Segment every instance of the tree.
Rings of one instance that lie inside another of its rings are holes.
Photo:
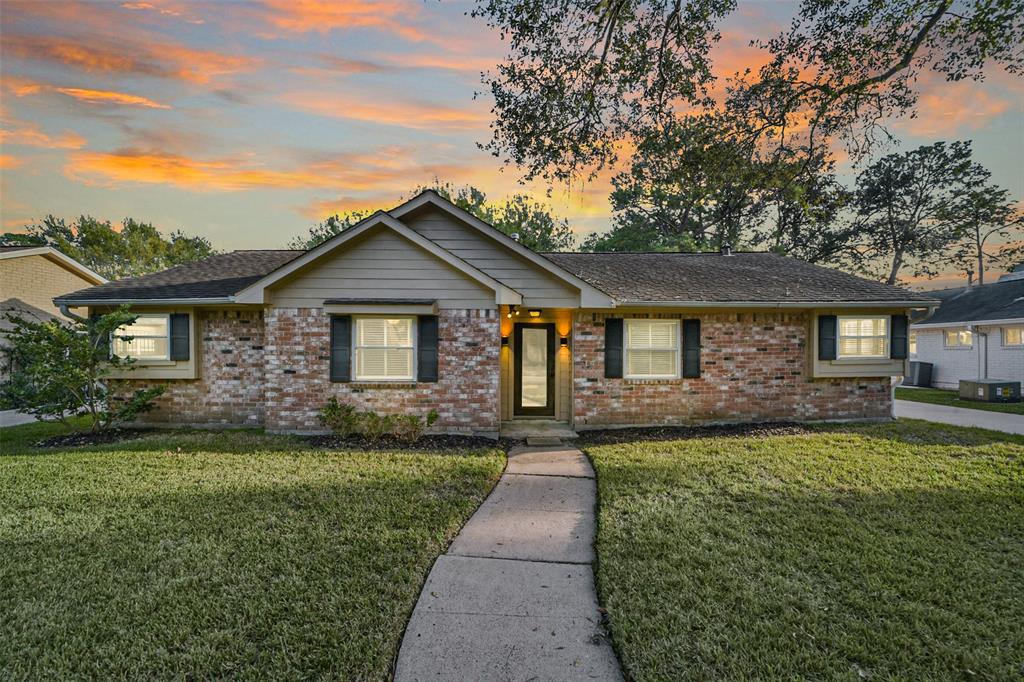
[[[853,259],[857,268],[890,284],[895,284],[904,270],[909,268],[914,276],[934,277],[947,249],[960,237],[962,229],[957,208],[959,197],[970,186],[973,168],[969,142],[937,142],[908,152],[889,154],[867,167],[859,174],[854,199],[857,234]]]
[[[177,230],[166,239],[151,223],[142,223],[130,218],[125,219],[118,230],[108,221],[101,221],[89,216],[82,216],[69,225],[64,219],[48,215],[41,223],[30,227],[26,234],[8,233],[0,236],[0,245],[15,245],[34,244],[51,246],[109,279],[118,279],[158,271],[177,265],[205,258],[216,253],[208,239],[197,236],[188,236]]]
[[[979,284],[984,285],[987,266],[993,263],[1008,269],[1016,265],[1024,254],[1024,231],[1024,216],[1011,199],[1008,191],[990,183],[991,173],[986,169],[976,164],[972,168],[970,182],[958,196],[947,217],[955,226],[959,239],[953,246],[949,259],[951,264],[963,270],[977,272]]]
[[[76,416],[88,417],[89,430],[95,432],[132,419],[153,407],[153,400],[164,392],[163,386],[137,390],[130,398],[120,402],[109,390],[107,380],[114,372],[132,368],[133,360],[110,354],[111,338],[130,340],[129,336],[119,334],[118,330],[134,321],[136,317],[125,306],[111,313],[87,319],[38,321],[12,314],[5,316],[12,327],[5,332],[7,346],[2,350],[10,359],[11,375],[2,388],[5,403],[14,405],[44,421],[59,421],[70,427],[69,418]]]
[[[886,119],[915,111],[917,77],[929,71],[951,81],[982,78],[984,66],[994,63],[1019,76],[1024,68],[1024,15],[1017,0],[802,0],[790,27],[769,40],[754,41],[769,59],[756,73],[748,70],[729,79],[723,97],[715,87],[710,50],[719,39],[718,24],[737,7],[735,0],[546,0],[479,0],[473,11],[509,41],[507,57],[483,79],[495,101],[492,137],[483,148],[523,169],[525,176],[563,180],[594,173],[616,161],[626,142],[639,143],[638,135],[656,134],[684,116],[719,109],[733,125],[728,130],[747,135],[763,154],[799,152],[808,163],[835,139],[843,140],[855,159],[867,154]]]
[[[550,207],[522,194],[516,194],[501,203],[489,202],[485,193],[472,185],[458,186],[437,181],[432,184],[417,186],[406,197],[411,198],[426,190],[432,190],[459,207],[508,235],[517,235],[522,244],[536,251],[556,251],[570,249],[575,239],[567,220],[553,217]],[[310,229],[308,235],[296,238],[289,242],[289,247],[310,249],[373,214],[369,211],[356,211],[332,216]]]

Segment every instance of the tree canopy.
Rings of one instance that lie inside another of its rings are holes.
[[[208,239],[198,236],[189,236],[178,230],[165,237],[150,223],[139,222],[131,218],[125,219],[117,230],[109,221],[101,221],[90,216],[81,216],[69,224],[64,219],[48,215],[41,223],[29,227],[26,233],[6,233],[0,237],[0,245],[44,245],[51,246],[109,279],[117,279],[144,274],[205,258],[216,253]]]

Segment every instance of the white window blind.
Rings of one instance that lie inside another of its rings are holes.
[[[888,328],[889,318],[885,316],[873,316],[871,317],[842,317],[838,318],[839,334],[839,357],[864,358],[883,358],[888,356]]]
[[[971,330],[964,329],[962,330],[946,330],[944,334],[945,346],[949,348],[970,348],[973,344],[973,334]]]
[[[1016,326],[1012,327],[1006,327],[1002,328],[1002,341],[1004,346],[1019,346],[1024,345],[1024,326]]]
[[[414,317],[390,318],[364,317],[356,319],[355,370],[356,380],[413,380],[414,348]]]
[[[679,348],[679,322],[675,320],[626,320],[626,377],[631,378],[673,378],[678,376]]]
[[[165,360],[169,358],[169,314],[142,314],[132,324],[119,328],[114,335],[112,346],[113,353],[119,357],[132,358],[140,360]],[[131,337],[130,341],[118,337]]]

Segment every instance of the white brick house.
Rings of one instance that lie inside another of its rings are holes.
[[[957,389],[961,379],[985,378],[1024,381],[1024,267],[1020,266],[994,284],[930,292],[943,302],[932,316],[911,325],[911,360],[933,363],[932,385],[938,388]]]

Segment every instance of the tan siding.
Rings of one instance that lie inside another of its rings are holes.
[[[55,315],[60,315],[59,309],[53,305],[52,298],[89,287],[94,284],[41,255],[33,255],[0,260],[0,301],[17,298],[32,306]]]
[[[402,218],[403,222],[420,234],[499,281],[523,294],[523,305],[535,307],[574,307],[579,305],[579,292],[544,270],[512,253],[496,241],[482,234],[474,228],[464,224],[437,208],[431,207]]]
[[[275,307],[302,308],[318,308],[329,298],[391,298],[436,299],[441,309],[474,308],[494,308],[495,293],[392,231],[383,228],[372,232],[349,245],[339,253],[330,255],[273,287],[271,294],[271,304]]]

